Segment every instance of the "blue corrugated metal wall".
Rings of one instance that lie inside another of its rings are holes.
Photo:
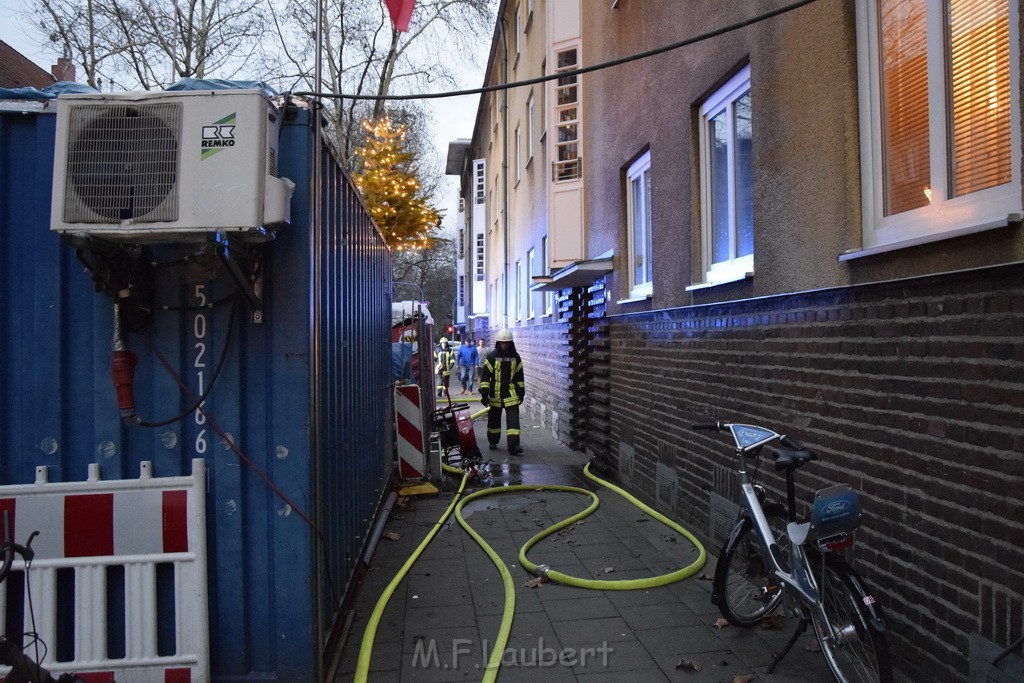
[[[319,672],[322,640],[353,570],[390,475],[390,255],[348,181],[321,143],[316,145],[308,111],[301,110],[283,127],[279,172],[296,182],[291,226],[264,248],[263,323],[256,324],[244,303],[238,307],[224,365],[204,406],[208,417],[195,411],[182,420],[153,430],[120,422],[110,371],[113,310],[111,298],[97,292],[70,248],[48,230],[55,117],[50,113],[0,112],[0,310],[3,414],[0,418],[0,483],[32,482],[36,465],[49,466],[51,480],[85,480],[88,463],[99,462],[103,479],[137,477],[141,460],[152,460],[157,477],[187,473],[192,457],[205,457],[209,471],[209,528],[212,667],[217,680],[313,680]],[[153,269],[154,303],[176,310],[157,310],[146,332],[126,335],[129,347],[140,357],[135,379],[137,410],[144,420],[155,421],[183,412],[191,404],[160,360],[160,355],[192,389],[209,382],[229,338],[230,303],[202,309],[198,304],[224,299],[234,288],[223,268],[202,258],[179,261],[189,250],[168,246],[143,248],[143,258],[164,264]],[[321,156],[322,219],[312,222],[310,175],[313,149]],[[290,508],[253,469],[263,471],[295,505]],[[224,434],[255,467],[249,467],[218,433]],[[302,519],[308,513],[317,531]]]

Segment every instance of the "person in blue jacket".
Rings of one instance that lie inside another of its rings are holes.
[[[461,385],[461,394],[473,393],[476,367],[479,362],[479,354],[475,345],[464,343],[459,348],[456,353],[456,362],[458,369],[458,374]]]

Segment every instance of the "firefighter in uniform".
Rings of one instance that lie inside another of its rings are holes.
[[[495,348],[487,356],[482,365],[480,384],[481,402],[488,407],[487,437],[490,449],[495,450],[500,439],[501,431],[501,413],[504,408],[506,415],[507,447],[511,455],[520,455],[523,451],[520,444],[520,424],[519,407],[525,396],[523,364],[520,356],[516,351],[512,334],[509,329],[502,329],[496,336]]]
[[[435,372],[439,381],[437,392],[438,397],[442,396],[442,392],[447,394],[449,386],[451,371],[455,363],[455,354],[449,345],[449,340],[445,337],[441,337],[440,342],[440,348],[434,352]]]

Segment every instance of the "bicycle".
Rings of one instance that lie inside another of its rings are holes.
[[[860,525],[861,509],[856,491],[842,483],[816,492],[809,519],[799,519],[796,508],[794,477],[795,470],[818,457],[793,438],[759,426],[719,421],[691,425],[694,430],[729,431],[735,443],[743,510],[720,555],[712,585],[712,601],[731,625],[749,628],[773,612],[786,600],[800,620],[795,633],[769,665],[766,673],[771,673],[811,623],[827,665],[839,683],[868,682],[891,683],[892,669],[885,635],[887,628],[881,609],[860,577],[836,552],[853,544],[853,531]],[[786,478],[786,505],[766,501],[766,490],[756,483],[760,455],[765,451]],[[746,460],[755,461],[754,474],[747,473]]]
[[[0,637],[0,665],[12,667],[4,679],[5,683],[85,683],[84,679],[74,674],[65,673],[56,678],[46,669],[41,666],[38,651],[39,638],[35,633],[26,633],[34,638],[37,646],[36,660],[29,657],[18,643],[4,635]],[[3,542],[0,547],[0,587],[4,584],[11,569],[16,556],[20,556],[24,563],[26,572],[34,557],[34,552],[31,547],[32,541],[40,533],[34,530],[24,545],[13,542],[10,515],[9,510],[4,510],[2,516]],[[31,611],[31,593],[29,592],[29,608]],[[26,579],[26,586],[32,585]],[[34,625],[34,614],[32,618]]]

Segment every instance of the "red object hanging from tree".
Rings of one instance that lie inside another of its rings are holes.
[[[416,0],[384,0],[389,11],[395,30],[402,32],[407,32],[409,28],[411,17]]]

